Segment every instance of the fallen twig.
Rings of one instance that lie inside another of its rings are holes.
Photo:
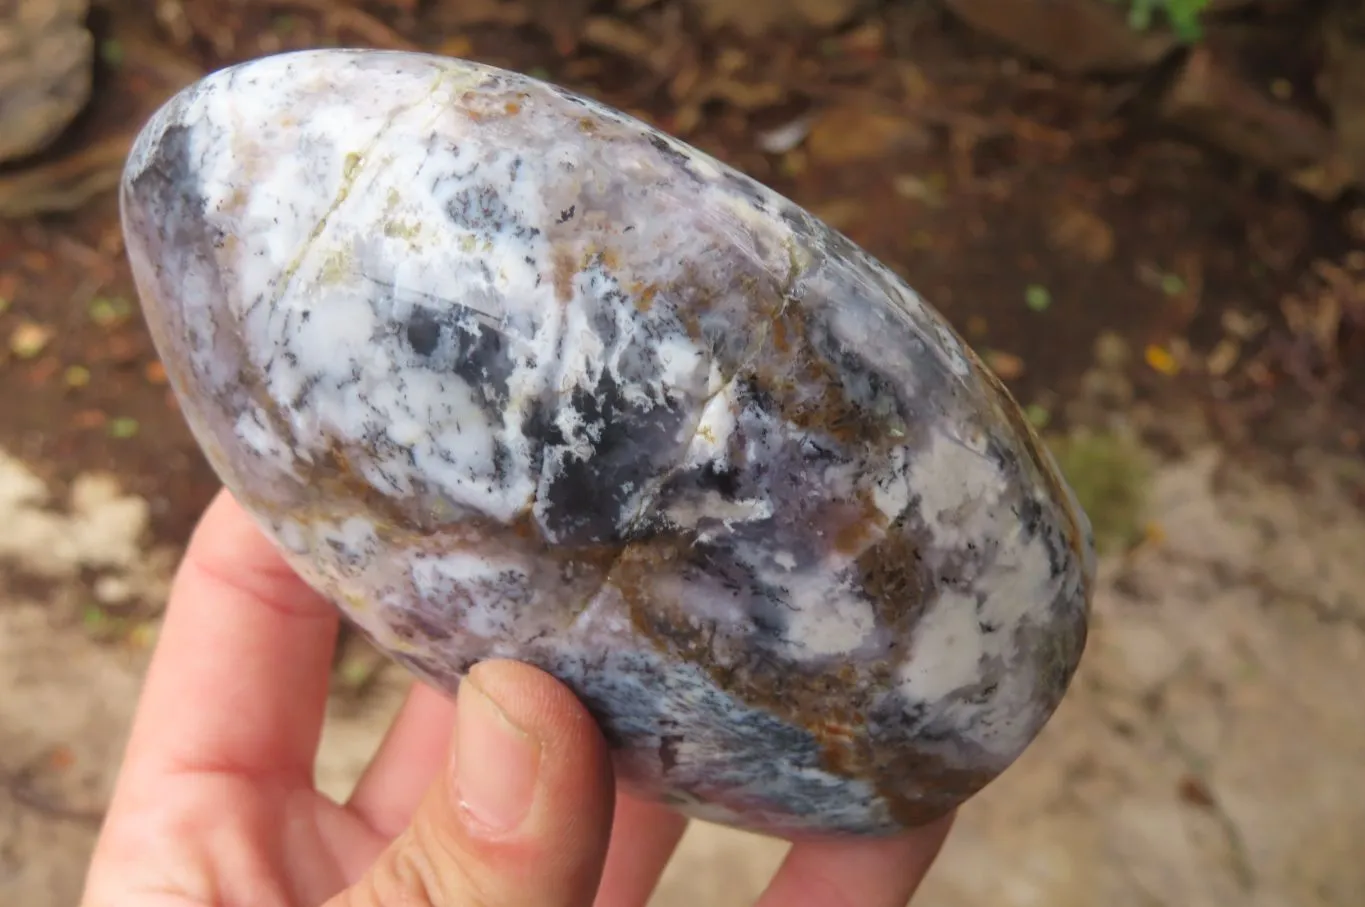
[[[318,15],[329,31],[349,31],[374,48],[413,51],[421,48],[364,10],[332,0],[248,0],[263,5],[277,7],[290,7],[307,11]]]
[[[0,219],[19,219],[47,213],[66,212],[77,210],[93,199],[117,188],[126,157],[134,138],[134,134],[122,134],[106,138],[75,153],[48,163],[0,176]]]

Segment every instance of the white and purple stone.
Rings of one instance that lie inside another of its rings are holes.
[[[791,202],[710,157],[621,113],[542,81],[464,61],[411,53],[323,50],[272,56],[215,73],[178,94],[145,127],[128,161],[121,195],[128,252],[152,333],[189,423],[212,466],[303,577],[416,676],[451,693],[474,662],[502,656],[541,665],[568,684],[598,716],[626,784],[694,816],[775,834],[886,834],[942,816],[1007,768],[1037,734],[1061,700],[1083,650],[1095,563],[1088,521],[1009,394],[942,318],[886,267]]]

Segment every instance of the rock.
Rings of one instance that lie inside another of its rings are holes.
[[[53,142],[84,108],[91,91],[94,55],[93,38],[84,25],[88,9],[88,0],[0,0],[0,124],[0,163],[39,152]]]
[[[1166,28],[1137,31],[1129,25],[1123,7],[1103,0],[945,0],[946,6],[968,25],[1004,43],[1045,66],[1066,74],[1126,74],[1142,71],[1158,63],[1177,47],[1177,37]]]
[[[557,87],[471,63],[425,55],[329,50],[270,57],[210,76],[179,94],[146,126],[129,157],[122,193],[127,249],[152,334],[184,413],[216,472],[269,533],[294,568],[415,675],[448,692],[477,660],[509,656],[538,665],[567,682],[600,720],[625,783],[690,815],[767,832],[888,833],[942,816],[1004,770],[1032,740],[1060,701],[1083,649],[1095,560],[1088,521],[1011,397],[941,317],[883,265],[778,194],[641,122]]]
[[[1161,103],[1161,116],[1213,145],[1257,166],[1289,177],[1327,161],[1333,155],[1334,139],[1326,124],[1291,103],[1276,100],[1207,47],[1197,47],[1190,53]]]

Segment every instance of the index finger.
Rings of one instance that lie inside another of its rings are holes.
[[[134,723],[124,771],[126,785],[172,773],[211,772],[258,778],[264,776],[310,784],[326,705],[332,655],[339,624],[339,612],[301,581],[230,494],[222,491],[209,506],[194,533],[172,587],[163,624]]]

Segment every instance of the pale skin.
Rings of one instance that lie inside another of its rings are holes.
[[[645,906],[686,825],[675,813],[617,792],[606,746],[596,726],[567,688],[533,667],[509,661],[476,666],[454,702],[417,683],[348,802],[338,803],[314,789],[313,770],[323,718],[339,616],[291,571],[226,492],[207,509],[178,571],[111,805],[90,867],[82,907],[631,907]],[[795,844],[755,907],[903,907],[937,855],[951,823],[950,817],[896,838],[866,841],[810,841]]]

